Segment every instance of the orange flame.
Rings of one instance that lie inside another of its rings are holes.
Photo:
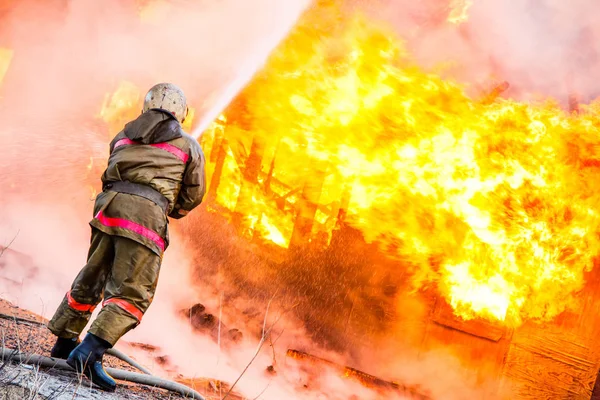
[[[367,241],[379,243],[381,250],[412,265],[415,287],[434,282],[458,315],[466,319],[481,317],[517,325],[525,319],[549,320],[576,304],[575,293],[584,286],[584,272],[589,270],[599,249],[600,199],[593,188],[599,154],[598,105],[591,105],[580,116],[568,115],[554,103],[530,105],[500,99],[490,103],[469,99],[460,85],[416,68],[392,34],[359,17],[328,25],[334,14],[320,9],[306,18],[272,57],[266,67],[219,120],[202,136],[214,183],[215,164],[222,166],[215,201],[242,216],[242,225],[255,236],[287,246],[307,205],[317,203],[318,212],[307,213],[316,219],[308,235],[312,239],[335,226],[335,209],[349,192],[346,222],[362,231]],[[318,187],[304,194],[307,183]]]
[[[109,126],[109,134],[111,137],[121,130],[126,123],[137,117],[141,111],[141,105],[142,95],[137,86],[132,83],[124,81],[120,83],[114,93],[106,93],[104,102],[98,116]]]

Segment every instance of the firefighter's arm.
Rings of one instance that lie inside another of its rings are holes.
[[[169,216],[175,219],[179,219],[185,216],[202,202],[206,190],[205,169],[205,157],[198,143],[194,141],[194,144],[190,150],[191,156],[183,176],[182,184],[177,201],[173,210]]]

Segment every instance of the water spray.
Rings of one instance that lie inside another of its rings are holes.
[[[246,62],[240,71],[221,93],[214,105],[207,111],[197,127],[193,130],[192,135],[194,138],[199,139],[201,135],[247,84],[265,63],[269,56],[275,48],[288,34],[295,25],[302,12],[308,8],[313,2],[313,0],[307,0],[299,10],[298,15],[294,18],[290,20],[288,25],[271,35],[261,50],[255,52],[258,56]]]
[[[219,115],[231,102],[237,95],[248,83],[263,64],[257,62],[252,65],[249,62],[241,71],[224,89],[213,106],[204,114],[203,118],[191,134],[195,139],[199,139],[202,134]]]

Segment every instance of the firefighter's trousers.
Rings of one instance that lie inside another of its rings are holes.
[[[92,228],[92,236],[87,263],[75,279],[70,290],[66,295],[47,327],[57,336],[64,338],[73,338],[78,337],[87,324],[96,305],[103,299],[103,306],[88,331],[114,345],[126,333],[137,326],[152,302],[156,288],[162,259],[154,252],[133,240],[119,236],[112,236]]]

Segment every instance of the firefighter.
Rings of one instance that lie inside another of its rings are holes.
[[[115,391],[116,383],[102,366],[103,355],[126,333],[140,324],[153,299],[158,279],[163,254],[169,243],[167,216],[179,220],[200,204],[205,193],[205,159],[198,142],[182,130],[181,125],[187,115],[186,99],[182,90],[173,84],[161,83],[151,88],[145,98],[142,113],[138,118],[126,124],[124,128],[111,142],[107,169],[102,176],[103,190],[95,199],[94,216],[90,223],[92,231],[87,263],[79,273],[47,327],[58,338],[50,353],[52,357],[66,359],[68,364],[104,390]],[[95,308],[103,298],[102,308],[81,343],[78,337],[87,324]]]

